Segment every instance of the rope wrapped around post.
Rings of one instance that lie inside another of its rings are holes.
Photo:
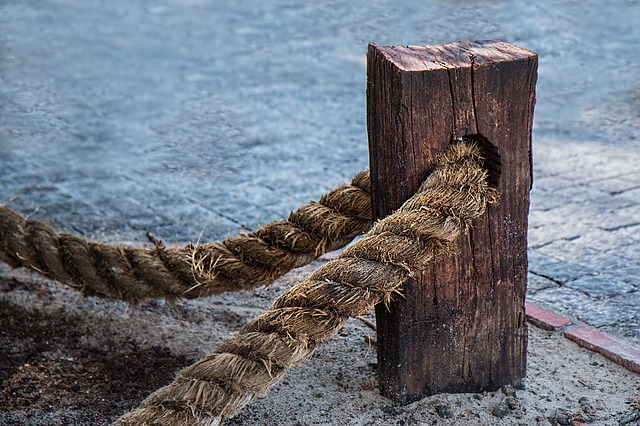
[[[439,160],[435,169],[413,197],[394,214],[377,222],[365,237],[349,246],[333,261],[327,263],[302,282],[281,295],[269,309],[242,328],[237,336],[223,343],[211,354],[181,371],[173,382],[150,395],[138,408],[116,420],[115,425],[215,425],[236,414],[256,396],[264,395],[290,368],[311,356],[316,346],[338,332],[348,318],[366,313],[377,303],[390,301],[393,293],[400,293],[402,284],[436,257],[452,253],[455,240],[471,226],[472,220],[482,215],[487,205],[498,201],[497,191],[488,184],[480,149],[475,143],[464,140],[452,144]]]
[[[229,291],[244,290],[268,284],[291,269],[308,264],[322,254],[344,246],[371,227],[371,205],[369,172],[365,170],[355,175],[350,185],[341,185],[323,195],[318,202],[311,202],[292,212],[287,221],[274,221],[251,233],[228,238],[222,242],[190,245],[179,249],[165,249],[161,243],[151,250],[118,246],[91,242],[73,235],[59,233],[46,223],[25,219],[16,212],[0,206],[0,260],[14,267],[27,267],[50,278],[70,286],[85,295],[126,301],[135,304],[150,298],[164,298],[171,302],[183,298],[191,299]]]

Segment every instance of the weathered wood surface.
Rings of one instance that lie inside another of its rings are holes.
[[[383,306],[376,307],[380,389],[383,394],[401,403],[411,402],[429,394],[445,392],[477,392],[519,382],[525,376],[527,334],[524,308],[527,274],[527,222],[531,181],[531,135],[537,73],[537,54],[499,40],[428,46],[368,46],[367,110],[374,217],[384,217],[397,208],[415,192],[449,142],[455,138],[471,134],[484,141],[491,168],[491,177],[501,193],[501,203],[490,207],[485,216],[475,221],[473,230],[460,239],[456,254],[437,261],[419,277],[406,283],[403,298],[396,298],[389,310]]]

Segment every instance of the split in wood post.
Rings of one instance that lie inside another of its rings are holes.
[[[527,222],[531,181],[531,135],[537,73],[537,54],[502,41],[477,41],[428,46],[369,46],[367,80],[367,111],[374,220],[388,215],[414,193],[451,140],[465,136],[475,138],[483,145],[492,181],[499,189],[502,202],[489,208],[485,215],[474,222],[473,229],[459,241],[456,254],[438,260],[420,276],[409,280],[404,287],[404,297],[395,299],[389,309],[382,305],[376,307],[380,388],[382,393],[400,403],[408,403],[431,394],[446,392],[477,392],[496,389],[507,384],[517,385],[525,375],[527,334],[524,308],[527,274]]]

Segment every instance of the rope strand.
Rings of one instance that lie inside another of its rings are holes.
[[[497,202],[497,191],[489,186],[478,146],[464,141],[452,145],[440,159],[435,170],[420,188],[418,192],[394,214],[376,223],[366,236],[345,249],[336,260],[326,263],[304,281],[281,295],[269,309],[242,328],[237,336],[223,343],[211,354],[181,371],[172,383],[158,390],[141,403],[140,407],[117,420],[114,425],[215,425],[236,414],[256,396],[264,395],[291,367],[309,358],[318,344],[334,335],[349,318],[366,313],[378,302],[388,303],[394,293],[399,293],[404,282],[436,257],[453,252],[453,242],[471,226],[472,220],[484,214],[487,204]]]
[[[289,220],[272,222],[254,232],[228,238],[222,242],[190,245],[179,249],[165,249],[160,243],[153,249],[118,247],[93,242],[68,234],[59,234],[50,226],[40,221],[26,220],[19,214],[0,206],[0,260],[14,267],[26,267],[80,291],[83,295],[122,300],[135,304],[150,298],[164,298],[171,301],[183,298],[191,299],[229,291],[245,290],[269,283],[290,270],[310,263],[320,255],[348,244],[354,237],[367,231],[371,225],[371,204],[369,172],[364,171],[357,174],[350,185],[341,185],[321,197],[319,201],[304,205],[290,215]]]

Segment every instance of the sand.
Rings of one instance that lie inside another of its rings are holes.
[[[269,287],[245,293],[222,295],[199,300],[179,302],[175,308],[163,301],[154,301],[139,307],[129,308],[123,303],[83,297],[74,291],[22,269],[14,270],[0,263],[0,425],[106,425],[157,387],[171,380],[177,371],[212,350],[220,341],[233,335],[243,324],[266,308],[277,295],[302,279],[323,261],[291,272]],[[398,406],[378,394],[376,378],[376,348],[368,342],[375,332],[356,320],[351,320],[333,340],[320,346],[310,361],[294,369],[265,397],[255,400],[238,416],[225,423],[231,425],[580,425],[640,425],[640,377],[598,355],[583,349],[559,335],[529,326],[528,371],[522,389],[507,388],[480,394],[444,394],[432,396],[405,406]]]

